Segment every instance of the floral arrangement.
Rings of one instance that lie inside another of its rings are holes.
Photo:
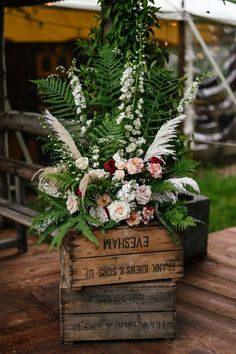
[[[117,45],[103,45],[90,65],[85,69],[77,68],[75,59],[67,72],[63,68],[59,68],[60,74],[52,75],[46,79],[35,81],[45,102],[50,108],[43,113],[42,123],[49,132],[46,147],[50,151],[54,161],[53,165],[38,172],[38,191],[45,208],[34,221],[30,232],[37,232],[39,244],[44,241],[51,243],[51,247],[59,247],[64,237],[69,230],[73,229],[81,233],[91,241],[97,243],[93,229],[106,230],[121,225],[146,225],[155,220],[163,224],[173,236],[175,232],[195,225],[195,220],[189,216],[182,200],[181,195],[199,191],[198,184],[190,177],[197,164],[189,157],[189,144],[178,128],[185,118],[183,112],[195,96],[200,82],[199,78],[186,93],[182,95],[183,84],[170,70],[151,65],[145,52],[147,27],[138,24],[136,32],[136,39],[139,50],[135,54],[128,51],[123,57]]]

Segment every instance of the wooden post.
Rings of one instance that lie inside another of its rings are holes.
[[[184,21],[180,21],[179,24],[179,54],[178,67],[178,71],[179,77],[180,77],[184,76],[185,72],[185,35],[185,23]]]
[[[5,78],[4,67],[4,6],[2,0],[0,3],[0,118],[1,120],[1,116],[5,110],[5,86],[4,82]],[[0,197],[5,197],[7,192],[6,183],[6,177],[2,174],[0,174]],[[5,156],[5,149],[6,137],[5,133],[0,133],[0,156]],[[4,219],[0,218],[0,227],[4,226],[3,225],[3,220]]]
[[[4,7],[2,2],[0,2],[0,112],[4,112],[5,108],[5,96],[4,77]]]

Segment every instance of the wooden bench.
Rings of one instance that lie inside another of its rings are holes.
[[[42,166],[32,163],[31,157],[24,142],[23,135],[25,133],[36,136],[45,136],[47,133],[41,126],[38,119],[40,115],[32,113],[6,112],[0,118],[0,141],[2,141],[0,155],[0,215],[3,225],[5,217],[15,222],[16,225],[17,235],[15,239],[0,240],[0,250],[10,247],[17,247],[19,253],[23,253],[27,251],[27,236],[26,238],[27,228],[32,224],[32,218],[37,215],[37,212],[25,206],[26,198],[26,188],[27,184],[32,183],[31,178]],[[9,132],[14,132],[21,148],[22,154],[29,161],[16,160],[9,158],[8,149],[9,151],[9,143],[8,136]]]

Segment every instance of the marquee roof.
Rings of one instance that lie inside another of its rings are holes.
[[[236,25],[236,4],[230,1],[218,0],[184,0],[184,9],[182,7],[182,0],[155,0],[155,4],[157,7],[161,7],[162,14],[159,16],[167,19],[180,20],[184,18],[184,11],[185,11],[194,16],[211,21],[221,22],[232,25]],[[68,7],[87,10],[94,10],[96,11],[100,9],[97,4],[97,0],[65,0],[61,2],[54,5],[62,7]]]

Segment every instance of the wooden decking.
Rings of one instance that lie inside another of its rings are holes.
[[[31,239],[29,251],[26,255],[15,255],[15,250],[0,251],[0,353],[36,354],[41,353],[57,354],[64,353],[91,354],[182,354],[186,353],[197,354],[236,354],[236,227],[211,234],[209,238],[209,255],[203,260],[185,266],[185,277],[177,286],[177,334],[175,340],[161,340],[81,343],[70,346],[66,346],[60,343],[59,336],[58,290],[60,278],[58,253],[54,252],[47,254],[45,246],[36,247]],[[0,231],[2,235],[6,236],[7,231]],[[7,232],[14,234],[13,230]]]

